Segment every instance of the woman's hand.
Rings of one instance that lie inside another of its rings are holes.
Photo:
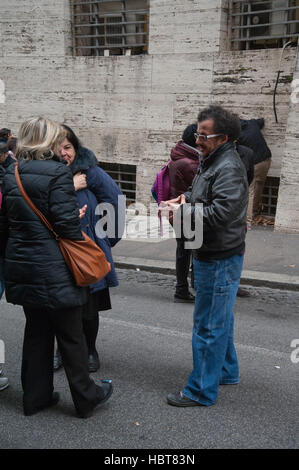
[[[85,205],[81,208],[79,208],[79,219],[82,219],[85,215],[87,207],[87,205]]]
[[[80,171],[79,173],[75,174],[73,178],[73,179],[75,190],[76,191],[87,188],[86,178],[86,174],[82,174]]]

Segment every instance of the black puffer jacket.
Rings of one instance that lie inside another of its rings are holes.
[[[232,142],[228,142],[219,147],[206,158],[201,163],[192,184],[191,190],[185,193],[186,202],[192,203],[190,209],[193,219],[195,214],[194,208],[196,203],[203,203],[203,243],[201,247],[193,252],[195,259],[212,260],[226,258],[242,252],[245,248],[246,222],[246,215],[248,200],[248,187],[246,170]]]
[[[14,174],[14,164],[8,168],[4,178],[2,211],[0,213],[0,249],[5,256],[4,274],[7,302],[33,308],[37,307],[55,309],[62,309],[82,305],[87,302],[87,289],[78,287],[74,283],[55,239],[33,211],[28,206],[19,191]],[[24,187],[27,193],[37,207],[48,219],[56,231],[61,237],[76,240],[82,239],[78,208],[71,171],[55,156],[50,160],[19,160],[19,172]]]

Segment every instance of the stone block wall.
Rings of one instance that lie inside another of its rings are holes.
[[[297,46],[297,52],[296,69],[294,74],[293,91],[291,98],[290,106],[285,135],[285,148],[283,154],[282,162],[281,166],[280,185],[277,209],[277,214],[275,222],[275,229],[279,231],[299,233],[299,152],[298,148],[299,130],[298,118],[299,114],[299,46]]]
[[[70,0],[2,0],[0,23],[0,78],[5,84],[5,103],[0,103],[0,127],[10,127],[16,133],[21,122],[34,115],[43,115],[71,126],[78,133],[85,145],[93,149],[101,161],[135,164],[137,168],[137,200],[147,204],[151,199],[150,189],[156,172],[168,160],[170,151],[187,125],[195,121],[200,108],[216,102],[230,108],[245,118],[264,117],[266,122],[264,133],[273,153],[273,159],[270,175],[280,176],[286,140],[287,117],[296,126],[295,111],[290,108],[290,95],[295,63],[296,52],[294,48],[286,48],[282,61],[280,81],[277,90],[276,104],[279,123],[275,122],[273,110],[273,92],[281,55],[281,49],[249,51],[229,51],[228,16],[228,0],[150,0],[149,37],[149,54],[137,56],[73,57],[71,51]],[[293,154],[295,146],[290,139],[297,139],[296,132],[287,135],[289,152]]]

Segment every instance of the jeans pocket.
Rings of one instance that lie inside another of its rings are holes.
[[[212,315],[210,320],[210,324],[212,329],[222,328],[225,326],[227,315],[227,305],[228,291],[227,287],[223,286],[216,286],[215,291],[213,295],[212,306]]]

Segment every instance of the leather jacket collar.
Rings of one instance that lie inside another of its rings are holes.
[[[215,160],[227,150],[235,148],[234,143],[230,141],[227,142],[217,147],[214,151],[201,161],[201,165],[203,171],[210,167]]]

